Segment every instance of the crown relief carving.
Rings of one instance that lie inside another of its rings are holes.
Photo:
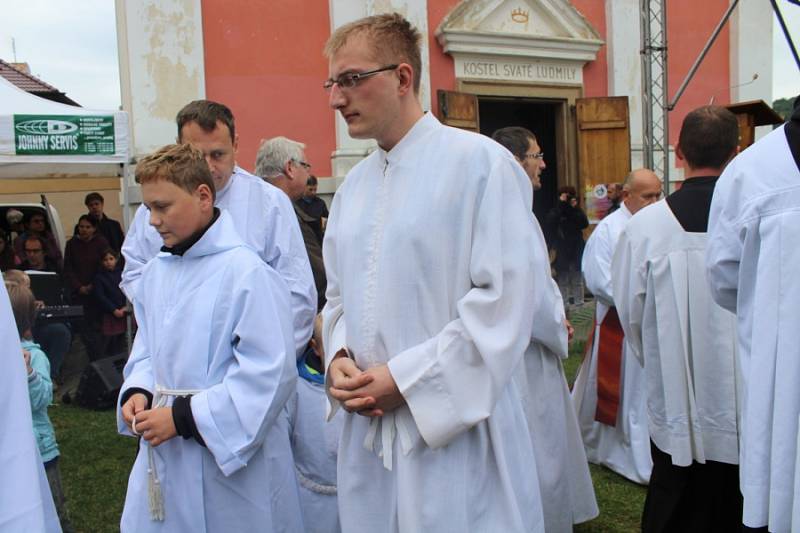
[[[514,22],[522,24],[529,22],[529,11],[525,11],[521,7],[511,11],[511,18]]]

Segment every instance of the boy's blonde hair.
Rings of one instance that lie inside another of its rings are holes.
[[[208,186],[215,201],[216,192],[211,174],[202,151],[188,144],[188,143],[166,145],[153,153],[143,158],[137,163],[135,175],[136,182],[142,184],[160,180],[168,181],[191,194],[195,192],[199,186],[204,184]]]
[[[324,53],[329,59],[347,44],[349,39],[354,36],[365,35],[370,42],[370,50],[372,59],[386,66],[397,63],[407,63],[412,67],[413,77],[414,93],[418,94],[420,89],[421,67],[420,45],[421,41],[421,35],[411,23],[398,13],[390,13],[371,16],[356,20],[340,27],[331,35],[324,48]]]
[[[9,296],[18,332],[21,338],[26,333],[30,334],[34,325],[37,313],[33,294],[30,289],[19,283],[6,281],[5,286]]]
[[[26,287],[30,288],[30,279],[28,275],[24,271],[15,269],[9,269],[3,273],[3,278],[5,282],[17,283]]]

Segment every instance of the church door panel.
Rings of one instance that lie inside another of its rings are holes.
[[[578,177],[582,198],[582,204],[591,223],[596,223],[603,217],[611,204],[605,195],[606,187],[609,183],[621,183],[631,170],[630,130],[629,123],[628,96],[621,97],[602,97],[576,99],[576,108],[578,152]]]
[[[443,124],[475,132],[479,132],[478,98],[473,94],[441,90],[437,91],[440,114],[440,120]]]

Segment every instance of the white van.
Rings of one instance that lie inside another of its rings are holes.
[[[41,203],[0,203],[0,226],[12,239],[18,231],[11,227],[6,215],[8,211],[14,209],[23,213],[24,219],[34,212],[39,212],[45,215],[46,219],[47,229],[53,234],[60,249],[63,255],[65,248],[66,240],[63,228],[57,211],[55,207],[49,204],[45,195],[41,195]]]

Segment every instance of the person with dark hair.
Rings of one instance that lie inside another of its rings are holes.
[[[611,204],[605,215],[606,217],[616,211],[620,207],[623,197],[624,185],[619,183],[609,183],[607,187],[607,197]]]
[[[559,189],[559,196],[557,205],[547,214],[545,221],[546,233],[549,248],[555,251],[555,260],[553,264],[556,274],[556,278],[564,300],[564,306],[568,309],[572,306],[581,306],[584,301],[581,271],[582,256],[585,244],[582,231],[589,226],[588,217],[580,207],[575,188],[570,186],[566,186]]]
[[[707,228],[712,196],[719,175],[737,152],[738,126],[735,115],[721,106],[704,106],[691,111],[683,120],[675,155],[685,163],[685,179],[680,190],[636,213],[620,234],[611,269],[614,300],[629,352],[643,364],[647,383],[647,415],[653,466],[642,516],[642,532],[685,531],[737,531],[741,529],[742,504],[739,473],[742,384],[736,345],[736,322],[734,314],[714,303],[705,275],[704,263],[708,241]]]
[[[743,520],[745,531],[788,531],[797,529],[800,473],[798,458],[798,419],[800,415],[800,358],[797,353],[800,342],[800,287],[797,274],[800,261],[800,110],[799,95],[788,121],[740,153],[725,169],[715,187],[709,216],[706,272],[714,301],[737,315],[738,348],[745,385],[742,424],[740,485],[744,499]]]
[[[97,304],[91,294],[95,275],[99,269],[103,253],[109,246],[105,238],[97,233],[97,220],[91,216],[86,214],[80,216],[78,223],[78,235],[71,238],[67,243],[65,251],[64,272],[64,280],[72,301],[83,306],[84,312],[82,334],[87,353],[92,361],[100,358],[99,345],[99,313]]]
[[[541,173],[546,167],[544,159],[544,154],[541,149],[535,134],[526,128],[520,127],[507,127],[496,130],[492,136],[494,140],[502,145],[511,152],[517,160],[522,166],[531,181],[534,191],[541,189]]]
[[[24,255],[19,267],[20,270],[31,270],[60,273],[61,269],[59,264],[49,256],[44,239],[38,235],[28,235],[25,240],[23,246]]]
[[[317,297],[314,280],[303,240],[292,203],[283,192],[237,166],[238,135],[235,130],[233,114],[225,105],[207,100],[189,102],[176,116],[178,142],[192,144],[204,153],[215,188],[215,206],[229,212],[242,239],[259,254],[262,260],[279,272],[289,287],[292,297],[292,306],[295,328],[296,356],[302,355],[311,336],[317,305]],[[122,248],[122,253],[125,259],[121,287],[131,301],[136,301],[136,286],[145,265],[157,255],[162,245],[162,239],[149,223],[150,210],[142,204],[136,212]]]
[[[30,236],[36,236],[40,238],[43,245],[44,254],[52,263],[59,272],[62,268],[63,258],[61,251],[56,240],[48,226],[47,220],[44,211],[34,210],[25,212],[24,222],[26,230],[15,239],[14,244],[14,250],[18,257],[24,260],[27,256],[24,250],[26,239]]]
[[[5,230],[0,229],[0,272],[3,272],[7,270],[18,268],[21,261],[15,254],[9,237]]]
[[[309,175],[305,190],[302,196],[294,202],[296,206],[314,220],[314,230],[319,240],[321,247],[324,237],[324,230],[329,214],[327,205],[323,199],[317,196],[318,184],[318,179],[313,175]]]
[[[92,294],[97,303],[101,315],[100,324],[101,337],[98,350],[103,357],[114,355],[122,351],[124,340],[124,335],[127,329],[127,299],[119,287],[121,280],[121,271],[118,264],[119,254],[109,246],[103,253],[99,270],[94,277],[92,285]]]
[[[574,524],[592,519],[599,514],[586,455],[561,360],[568,356],[568,342],[571,326],[567,321],[561,293],[552,278],[548,255],[541,254],[531,266],[540,278],[549,281],[549,286],[531,296],[531,304],[534,309],[534,329],[521,366],[514,376],[525,401],[524,405],[531,439],[537,459],[537,476],[539,481],[546,531],[571,531]],[[520,127],[507,127],[495,131],[492,138],[511,152],[528,176],[534,191],[541,187],[540,174],[545,165],[536,137],[530,130]],[[537,231],[535,237],[543,249],[547,247],[541,231]]]
[[[119,252],[124,240],[124,233],[119,222],[108,217],[104,212],[104,198],[99,192],[93,192],[86,195],[84,202],[89,212],[88,214],[97,220],[97,230],[106,240],[114,251]],[[76,225],[74,233],[77,236],[78,230]]]

